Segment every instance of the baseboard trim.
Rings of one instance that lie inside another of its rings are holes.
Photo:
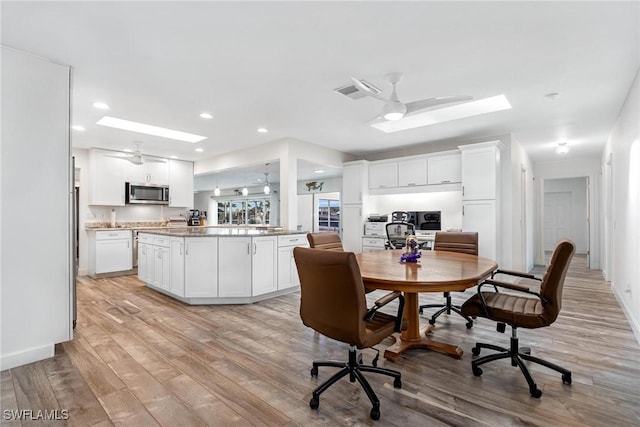
[[[611,289],[615,297],[623,311],[628,320],[636,341],[640,344],[640,321],[634,317],[631,308],[628,304],[626,300],[612,284]]]
[[[41,360],[48,358],[53,357],[55,352],[55,348],[54,344],[49,344],[47,345],[33,348],[22,351],[16,352],[10,354],[2,355],[0,359],[0,370],[6,370]]]

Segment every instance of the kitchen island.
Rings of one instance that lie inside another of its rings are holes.
[[[188,304],[245,304],[296,291],[300,285],[292,250],[297,246],[308,247],[306,232],[238,227],[190,227],[157,229],[141,231],[138,236],[138,278],[151,288]]]

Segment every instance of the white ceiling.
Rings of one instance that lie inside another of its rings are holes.
[[[288,136],[359,155],[415,144],[453,138],[464,139],[512,133],[536,161],[556,158],[553,147],[558,140],[568,140],[572,156],[597,155],[607,138],[639,66],[639,2],[313,2],[2,2],[2,43],[73,65],[73,123],[85,126],[86,132],[73,132],[74,147],[131,148],[134,141],[144,141],[143,153],[197,160]],[[334,88],[350,83],[350,76],[361,77],[388,92],[385,74],[400,70],[405,76],[398,88],[400,99],[407,102],[428,97],[463,94],[481,98],[505,93],[513,109],[387,135],[365,124],[381,110],[382,103],[371,98],[354,101],[333,92]],[[98,100],[109,103],[111,116],[208,136],[202,143],[192,144],[95,126],[103,114],[91,106]],[[554,102],[543,96],[552,91],[561,93]],[[207,121],[198,117],[203,110],[216,116]],[[258,126],[270,129],[266,135],[255,132]],[[194,153],[194,147],[203,147],[204,153]]]

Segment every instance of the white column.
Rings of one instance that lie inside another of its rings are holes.
[[[286,229],[292,230],[296,230],[297,226],[297,157],[293,154],[291,148],[282,153],[280,160],[280,225]]]

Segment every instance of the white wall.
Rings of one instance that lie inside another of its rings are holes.
[[[535,188],[536,200],[535,219],[536,223],[535,232],[535,264],[544,265],[544,246],[543,231],[544,217],[543,213],[544,205],[544,182],[550,179],[584,177],[588,177],[590,189],[589,211],[590,257],[590,268],[600,269],[600,235],[601,191],[601,167],[599,157],[572,158],[570,153],[561,160],[546,162],[535,163]]]
[[[604,185],[605,190],[611,189],[612,193],[603,199],[611,201],[611,216],[605,219],[605,229],[609,230],[610,245],[603,245],[608,252],[609,265],[606,266],[613,291],[630,321],[637,340],[640,342],[640,261],[640,190],[640,78],[637,74],[615,125],[606,144],[601,161],[605,171],[605,178],[608,174],[608,168],[612,168],[612,185]],[[606,164],[611,155],[611,165]]]
[[[72,188],[69,134],[69,95],[70,67],[2,46],[1,50],[2,74],[0,188],[1,195],[0,222],[1,239],[0,250],[0,304],[1,310],[0,369],[4,370],[53,356],[55,344],[72,339],[72,257],[71,218]]]
[[[365,212],[365,218],[370,214],[374,213],[383,214],[390,214],[394,211],[441,211],[441,226],[442,230],[462,228],[462,191],[449,191],[447,192],[438,192],[405,194],[383,195],[373,195],[368,197],[370,203],[369,207],[369,211]]]
[[[588,249],[589,245],[588,238],[588,226],[587,217],[588,209],[586,193],[587,187],[586,178],[568,178],[564,179],[551,179],[545,180],[544,187],[545,194],[550,193],[564,192],[570,193],[571,207],[570,230],[569,237],[573,240],[576,245],[576,252],[584,254]]]

